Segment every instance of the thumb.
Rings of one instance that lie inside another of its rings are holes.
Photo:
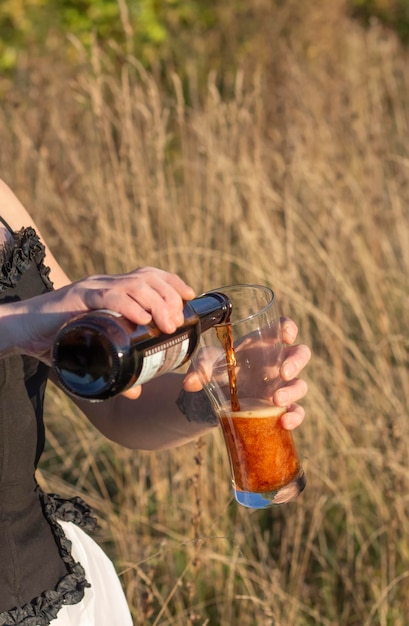
[[[183,381],[183,388],[188,392],[196,392],[201,390],[202,389],[202,385],[199,378],[198,374],[194,371],[190,371],[185,377]]]
[[[141,396],[142,392],[142,385],[136,385],[138,386],[134,386],[123,392],[122,393],[123,396],[131,400],[133,400],[137,399]]]

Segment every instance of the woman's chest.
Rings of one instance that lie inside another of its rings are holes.
[[[3,225],[0,221],[0,251],[2,252],[5,246],[10,245],[12,241],[12,235],[5,225]]]

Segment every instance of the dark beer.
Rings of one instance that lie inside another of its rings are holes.
[[[231,408],[232,411],[240,411],[240,405],[237,393],[237,384],[236,367],[237,363],[235,354],[231,323],[227,323],[215,328],[217,336],[222,345],[225,352],[228,376],[229,384]]]
[[[234,346],[231,323],[216,327],[216,332],[225,352],[230,394],[230,401],[220,408],[219,415],[222,430],[229,457],[236,499],[245,506],[258,508],[266,506],[274,502],[278,504],[294,499],[305,487],[305,476],[300,464],[291,432],[282,427],[281,418],[286,411],[286,407],[277,407],[263,399],[255,398],[239,398],[237,383],[237,361]]]
[[[273,492],[283,487],[296,477],[300,469],[300,465],[291,433],[283,428],[281,424],[281,417],[286,412],[286,407],[276,407],[265,401],[250,398],[240,400],[241,410],[233,412],[228,406],[221,414],[220,419],[225,441],[229,454],[235,489],[258,493]]]

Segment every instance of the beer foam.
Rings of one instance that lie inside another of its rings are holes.
[[[265,400],[258,398],[239,398],[240,407],[240,411],[231,412],[231,404],[225,404],[222,408],[222,415],[226,416],[230,415],[235,418],[269,418],[282,416],[287,411],[286,407],[278,407]]]

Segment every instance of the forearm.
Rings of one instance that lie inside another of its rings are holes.
[[[21,308],[20,303],[14,303],[10,304],[2,304],[0,307],[0,359],[13,354],[18,354],[23,352],[20,346],[24,341],[21,336],[22,335],[21,322]]]
[[[217,425],[217,421],[209,413],[209,409],[205,407],[202,415],[195,416],[199,421],[190,421],[180,409],[177,402],[182,387],[183,375],[173,373],[162,376],[147,383],[143,387],[142,394],[137,400],[132,400],[120,395],[104,402],[96,403],[80,400],[75,401],[91,422],[108,438],[126,447],[134,449],[155,450],[173,447],[184,444],[210,431]]]

